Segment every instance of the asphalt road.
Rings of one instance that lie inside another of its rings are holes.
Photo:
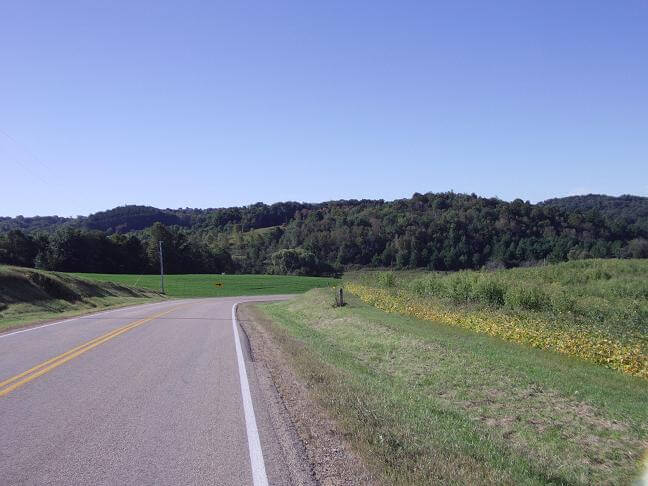
[[[177,300],[122,309],[14,333],[0,334],[0,484],[203,484],[238,485],[288,484],[288,473],[281,457],[281,449],[271,425],[246,354],[245,335],[233,326],[232,307],[236,302],[286,298],[273,296],[269,297]],[[242,381],[249,383],[249,404]],[[237,333],[241,342],[239,358],[236,345]]]

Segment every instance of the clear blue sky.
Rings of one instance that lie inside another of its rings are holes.
[[[20,1],[0,5],[0,215],[79,215],[131,203],[168,207],[214,207],[286,200],[317,201],[341,198],[396,198],[427,191],[475,192],[481,195],[536,200],[577,193],[648,194],[648,1],[568,1],[419,1],[266,1],[260,2]]]

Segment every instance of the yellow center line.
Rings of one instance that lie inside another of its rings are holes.
[[[170,313],[182,306],[181,305],[168,310],[143,319],[138,320],[120,327],[87,342],[39,364],[0,383],[0,388],[7,386],[0,390],[0,397],[4,396],[27,383],[43,375],[82,354],[134,328]],[[16,382],[7,387],[11,382]]]
[[[136,321],[115,329],[106,334],[93,339],[62,354],[54,357],[4,381],[0,382],[0,388],[16,380],[33,372],[38,369],[66,356],[99,340],[104,338],[113,333],[117,332],[122,329],[132,326],[140,321]]]

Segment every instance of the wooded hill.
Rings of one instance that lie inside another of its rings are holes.
[[[172,273],[228,272],[308,274],[335,274],[347,268],[365,267],[424,268],[439,270],[527,265],[542,261],[560,261],[593,257],[602,258],[648,257],[648,198],[633,196],[614,197],[593,195],[554,199],[537,204],[516,200],[511,202],[465,194],[445,193],[416,194],[410,198],[387,202],[382,200],[344,200],[313,204],[290,202],[267,205],[259,203],[244,207],[212,209],[160,209],[144,206],[125,206],[83,217],[0,218],[0,262],[62,271],[136,273],[154,272],[158,264],[156,248],[159,240],[164,242],[168,270]]]

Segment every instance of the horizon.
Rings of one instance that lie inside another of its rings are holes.
[[[108,208],[101,209],[85,214],[78,214],[69,216],[57,214],[44,214],[26,215],[22,214],[12,215],[4,215],[0,214],[0,218],[15,218],[20,217],[27,218],[50,217],[58,217],[67,219],[86,218],[98,213],[124,207],[135,206],[152,208],[164,211],[198,210],[203,211],[246,207],[260,203],[269,206],[276,204],[293,202],[301,204],[323,204],[340,201],[361,200],[380,200],[389,203],[405,199],[411,199],[414,194],[436,194],[451,193],[459,195],[472,195],[473,193],[458,192],[450,190],[436,192],[432,191],[418,192],[414,192],[407,196],[388,199],[378,197],[372,198],[351,198],[331,199],[320,201],[298,201],[290,200],[267,202],[261,201],[257,201],[242,205],[235,206],[183,207],[160,207],[142,203],[124,203]],[[541,201],[532,201],[520,198],[504,199],[497,196],[489,196],[474,193],[477,198],[494,199],[509,203],[518,199],[535,205],[540,204],[553,199],[562,199],[572,197],[576,197],[597,196],[618,198],[623,197],[647,197],[634,194],[627,194],[625,193],[616,195],[587,193],[589,194],[573,194],[565,196],[560,196],[550,197]]]
[[[648,3],[615,4],[507,2],[476,4],[472,2],[391,4],[386,2],[306,4],[289,0],[277,6],[258,2],[246,5],[156,2],[85,5],[72,2],[49,4],[27,1],[0,7],[6,26],[0,33],[0,59],[7,75],[0,78],[0,163],[4,180],[0,211],[8,217],[89,214],[126,204],[142,204],[160,208],[242,207],[260,201],[323,201],[345,199],[401,199],[424,186],[432,192],[448,191],[532,202],[573,195],[596,194],[648,196],[648,64],[641,61],[648,47]]]

